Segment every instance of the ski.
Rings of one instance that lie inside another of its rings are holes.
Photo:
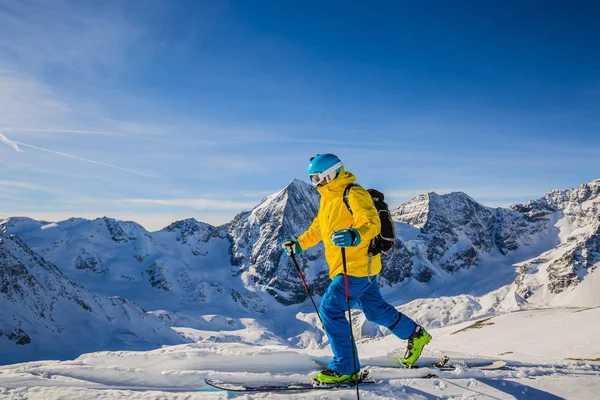
[[[479,370],[484,371],[504,369],[508,364],[500,359],[492,362],[473,365],[465,364],[467,365],[454,364],[450,363],[450,357],[444,356],[437,362],[433,362],[427,365],[420,363],[410,366],[402,364],[385,366],[381,365],[376,365],[379,367],[388,368],[409,369],[407,370],[418,369],[434,368],[437,370],[443,372],[453,371],[458,368],[462,368],[472,370]],[[322,368],[326,368],[327,365],[313,358],[313,363]],[[435,377],[434,373],[429,376],[425,375],[423,376],[427,378]],[[367,365],[368,367],[372,367],[375,365]]]
[[[489,370],[496,370],[501,369],[507,366],[506,362],[501,360],[497,360],[490,363],[486,363],[475,365],[467,365],[463,366],[449,363],[450,359],[448,356],[443,356],[438,363],[433,363],[433,367],[441,371],[453,371],[459,368],[465,368],[471,370],[480,370],[484,371]],[[407,368],[411,368],[413,367],[403,366]]]
[[[429,379],[438,378],[438,375],[435,374],[427,371],[426,369],[423,369],[423,373],[415,371],[415,374],[411,375],[412,376],[407,376],[407,378],[414,379]],[[328,368],[328,366],[318,360],[312,358],[312,362],[320,368],[324,368],[322,369]],[[410,369],[405,367],[401,368],[397,367],[393,367],[391,368],[406,369]],[[413,369],[418,370],[418,366]]]
[[[331,390],[338,389],[350,389],[355,387],[355,383],[351,382],[334,384],[321,384],[313,380],[313,383],[300,382],[276,384],[254,385],[239,383],[231,383],[213,380],[207,378],[203,381],[208,385],[214,388],[231,392],[266,392],[289,391]],[[377,382],[371,379],[367,379],[359,383],[359,386],[371,384],[375,384]]]
[[[345,389],[350,389],[355,387],[355,383],[349,382],[334,384],[321,384],[313,378],[312,382],[296,382],[277,384],[249,384],[219,381],[206,378],[205,383],[210,386],[217,389],[232,392],[261,392],[294,391],[326,390]],[[437,375],[427,371],[428,368],[434,368],[442,372],[454,370],[462,366],[451,364],[449,357],[443,356],[440,361],[427,365],[414,365],[410,367],[402,365],[400,367],[396,366],[390,366],[390,368],[395,368],[411,370],[417,370],[422,369],[424,373],[422,375],[410,376],[411,379],[428,379],[437,378]],[[465,366],[465,368],[475,370],[493,370],[505,368],[507,364],[505,361],[498,360],[491,363],[479,365]],[[359,385],[365,385],[376,384],[375,380],[368,378],[368,370],[366,370],[364,375],[365,379],[360,382]],[[322,368],[328,368],[325,364],[313,358],[313,363]]]

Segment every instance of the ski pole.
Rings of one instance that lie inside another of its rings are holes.
[[[352,326],[352,320],[350,299],[349,290],[347,269],[345,248],[343,247],[341,248],[342,254],[342,259],[344,272],[345,290],[348,312],[349,316],[350,332],[352,351],[354,366],[355,373],[357,374],[355,382],[356,384],[356,389],[357,399],[360,399],[359,388],[359,381],[358,383],[360,372],[355,370],[357,370],[357,366],[356,362],[357,356],[356,354],[355,343]]]
[[[313,305],[318,317],[322,327],[324,328],[325,330],[324,325],[317,307],[312,296],[310,292],[309,286],[308,286],[302,273],[299,266],[294,253],[291,253],[291,257],[293,261],[299,275],[306,291]]]

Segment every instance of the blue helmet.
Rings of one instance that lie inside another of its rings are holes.
[[[309,178],[314,185],[320,187],[330,182],[335,179],[343,166],[341,160],[336,156],[332,154],[319,154],[310,159],[308,170]]]

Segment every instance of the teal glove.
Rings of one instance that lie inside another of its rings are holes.
[[[336,231],[332,236],[332,241],[336,246],[341,247],[345,247],[356,246],[361,243],[361,239],[359,233],[353,228],[348,228],[350,229]]]
[[[303,250],[297,241],[298,240],[292,239],[286,239],[282,244],[282,246],[288,255],[288,256],[295,255],[299,255],[303,253]]]

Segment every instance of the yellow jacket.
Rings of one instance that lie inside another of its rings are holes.
[[[350,189],[348,196],[348,201],[353,214],[349,212],[343,201],[343,193],[348,184],[355,182],[356,177],[342,167],[338,177],[326,185],[318,189],[321,196],[319,213],[307,231],[300,236],[297,240],[302,249],[307,249],[317,244],[322,240],[325,248],[325,256],[330,269],[329,274],[331,279],[343,272],[341,248],[333,244],[331,238],[334,232],[352,227],[360,234],[361,242],[357,247],[346,247],[346,258],[348,275],[362,277],[378,274],[381,270],[381,263],[380,254],[372,257],[369,272],[369,263],[368,248],[371,240],[380,232],[381,224],[377,210],[369,193],[360,186],[355,186]]]

